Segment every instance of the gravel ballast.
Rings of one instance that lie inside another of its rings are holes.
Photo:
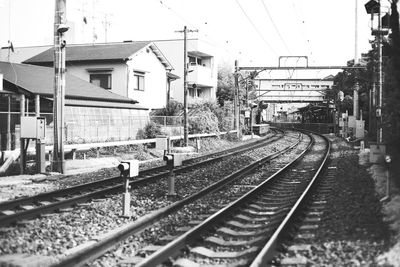
[[[0,254],[23,253],[55,256],[60,255],[65,251],[130,221],[120,217],[121,209],[121,196],[113,196],[108,198],[81,205],[71,211],[57,214],[50,214],[38,219],[28,221],[16,227],[0,228]],[[287,145],[288,141],[283,140],[271,145],[233,157],[226,161],[218,162],[212,165],[213,172],[211,176],[210,166],[206,166],[189,173],[176,176],[176,187],[181,198],[195,192],[246,164]],[[167,181],[160,182],[132,190],[131,211],[133,215],[133,220],[151,211],[172,203],[166,196]]]

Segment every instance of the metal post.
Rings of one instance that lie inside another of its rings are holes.
[[[25,153],[25,141],[24,139],[20,137],[20,172],[22,175],[25,171],[25,158],[26,160]],[[25,95],[21,94],[20,97],[20,136],[21,134],[21,125],[22,117],[25,116]]]
[[[187,104],[188,98],[188,93],[187,76],[188,72],[187,67],[187,28],[185,25],[183,30],[184,36],[184,145],[188,147],[188,102]]]
[[[357,121],[359,118],[359,85],[357,81],[356,81],[354,85],[353,92],[353,115]]]
[[[59,26],[66,23],[66,0],[55,0],[55,9],[54,32],[54,69],[55,73],[54,82],[53,119],[54,130],[53,161],[53,171],[64,173],[65,169],[64,154],[64,146],[63,142],[65,126],[64,125],[64,109],[65,87],[65,48],[63,42],[63,32],[59,30]]]
[[[130,206],[131,196],[129,191],[130,189],[130,181],[128,176],[125,176],[124,179],[124,187],[125,191],[123,194],[123,211],[122,216],[125,217],[130,218],[131,215],[130,210]]]
[[[240,120],[239,108],[240,104],[239,103],[239,92],[238,73],[238,60],[235,60],[235,67],[234,80],[235,78],[234,84],[235,88],[234,95],[234,104],[235,122],[235,126],[237,133],[237,138],[240,138],[240,127],[239,118]]]
[[[7,122],[7,135],[6,146],[6,150],[11,150],[11,97],[12,96],[8,95],[8,105]]]
[[[40,97],[39,95],[35,95],[35,115],[36,117],[40,117]]]

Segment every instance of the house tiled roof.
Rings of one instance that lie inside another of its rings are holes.
[[[53,97],[54,83],[54,69],[52,68],[38,66],[25,64],[19,64],[0,61],[0,71],[3,75],[3,79],[7,82],[16,87],[24,92],[40,95],[44,97]],[[65,97],[66,99],[87,100],[131,104],[132,108],[143,109],[147,109],[136,104],[138,102],[123,96],[118,95],[81,79],[73,75],[66,73],[66,82]]]
[[[142,41],[138,42],[114,43],[101,44],[81,45],[67,45],[66,50],[66,61],[83,61],[106,60],[124,60],[128,58],[137,52],[151,43],[152,42],[146,41]],[[35,63],[48,63],[53,62],[54,52],[53,48],[51,48],[23,62],[24,63],[34,64]]]

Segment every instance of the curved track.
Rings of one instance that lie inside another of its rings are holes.
[[[168,265],[189,266],[265,266],[272,257],[279,238],[300,209],[327,160],[330,149],[330,144],[326,139],[313,134],[314,141],[298,159],[287,165],[268,178],[261,184],[242,197],[213,215],[203,222],[143,260],[137,266],[153,266],[164,263]]]
[[[257,169],[263,166],[274,158],[284,155],[299,144],[299,139],[296,143],[280,151],[266,157],[228,176],[199,192],[169,206],[160,209],[150,214],[146,215],[131,223],[113,231],[107,235],[103,236],[101,240],[92,241],[73,249],[76,252],[63,259],[57,266],[79,266],[99,257],[119,242],[127,238],[132,235],[139,233],[148,227],[158,222],[163,218],[189,204],[214,192],[223,188],[237,179],[242,178],[252,173]],[[191,246],[191,241],[199,239],[201,234],[208,230],[202,230],[193,234],[191,230],[168,245],[150,257],[144,260],[142,264],[149,266],[154,266],[165,261],[172,255],[178,256],[182,249],[188,245]],[[277,212],[277,220],[290,210],[290,202],[282,203],[285,201],[294,201],[296,194],[289,198],[285,198],[294,187],[299,194],[302,188],[295,182],[287,180],[283,185],[276,185],[276,188],[271,190],[271,195],[265,197],[264,201],[271,200],[274,205],[284,205],[283,211]],[[210,217],[193,229],[198,229],[201,225],[206,224],[206,229],[213,228],[222,222],[213,220],[224,218],[231,212],[236,215],[238,211],[233,211],[231,206],[237,207],[245,200],[252,198],[246,195]],[[294,165],[298,160],[295,160],[281,168],[265,181],[262,185],[250,191],[260,193],[264,187],[269,185],[279,178],[274,178],[286,173],[288,169]],[[270,199],[277,194],[282,194],[283,198],[279,200]],[[272,207],[266,212],[260,212],[260,215],[267,215],[272,212]],[[259,208],[266,206],[266,203],[259,203]],[[301,155],[307,152],[303,151]],[[179,260],[184,262],[184,259]]]

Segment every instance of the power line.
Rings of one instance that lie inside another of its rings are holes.
[[[275,55],[278,55],[272,47],[266,40],[262,34],[250,18],[247,14],[243,8],[240,4],[238,0],[235,0],[237,4],[243,13],[249,21],[256,32],[257,32],[260,37],[264,42],[270,49]]]
[[[286,43],[281,34],[272,17],[264,1],[265,0],[260,0],[270,20],[275,29],[279,36],[286,49],[291,56],[292,54]]]
[[[309,51],[309,54],[312,55],[312,50],[310,41],[308,37],[306,24],[304,19],[302,19],[303,16],[300,17],[300,16],[295,5],[293,1],[292,0],[292,5],[294,9],[295,13],[295,14],[297,18],[300,22],[301,26],[300,25],[300,29],[304,38],[305,38],[305,42],[307,47]]]
[[[163,2],[166,2],[162,0],[155,0],[157,1],[163,6],[167,9],[177,17],[187,24],[194,28],[202,28],[198,26],[200,25],[196,25],[187,19],[172,8]],[[222,44],[209,36],[208,36],[200,31],[198,33],[202,35],[206,38],[207,41],[211,41],[210,40],[213,42],[212,45],[218,46],[224,50],[229,54],[232,56],[236,57],[236,54],[229,49],[229,48],[225,46],[228,42],[227,40],[225,44]]]

